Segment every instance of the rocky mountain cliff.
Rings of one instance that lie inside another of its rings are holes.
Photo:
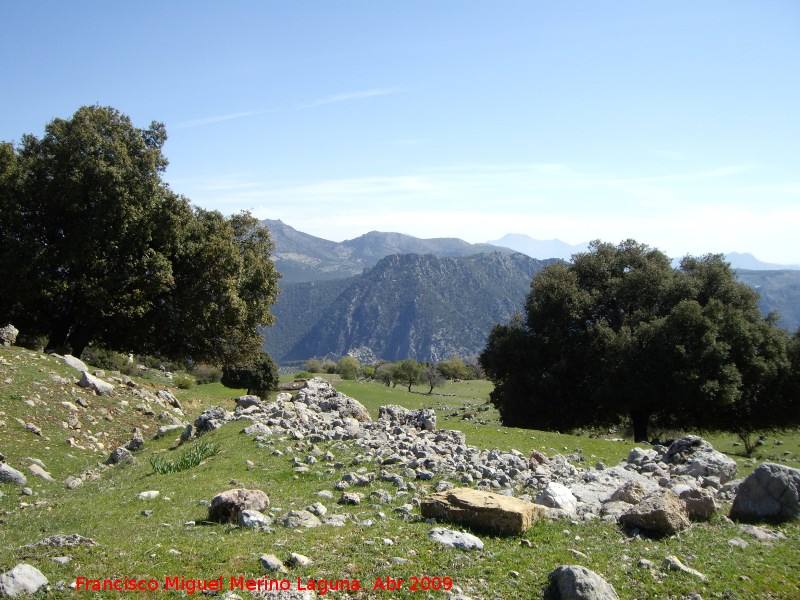
[[[439,258],[431,255],[403,254],[385,257],[373,268],[362,275],[345,281],[284,284],[282,293],[273,310],[281,327],[266,330],[266,349],[279,361],[301,360],[315,356],[341,356],[351,351],[392,361],[409,357],[437,361],[453,355],[470,358],[483,350],[488,332],[495,323],[504,321],[521,308],[534,274],[553,261],[540,261],[521,254],[490,253],[464,257]]]

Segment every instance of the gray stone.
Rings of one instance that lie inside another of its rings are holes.
[[[247,509],[239,511],[238,524],[242,527],[252,529],[267,529],[272,523],[272,519],[268,516],[257,510],[252,510]]]
[[[236,406],[243,409],[258,405],[262,402],[261,401],[260,397],[256,395],[244,395],[236,398]]]
[[[682,491],[679,496],[685,503],[687,513],[690,519],[694,521],[701,520],[705,521],[710,519],[713,515],[717,508],[716,502],[713,493],[705,488],[696,488]]]
[[[297,553],[292,552],[290,556],[289,562],[294,566],[305,567],[313,564],[313,561],[308,557],[304,555]]]
[[[637,481],[629,481],[621,486],[611,495],[610,500],[612,502],[619,501],[635,505],[640,503],[643,498],[647,495],[648,491],[642,483]]]
[[[237,523],[241,512],[245,510],[264,511],[269,507],[269,499],[266,493],[261,490],[236,488],[228,490],[213,497],[209,505],[209,520],[213,521]]]
[[[276,556],[272,554],[264,554],[260,556],[260,561],[263,568],[269,571],[275,571],[286,574],[288,570],[282,561]]]
[[[27,480],[24,474],[5,463],[0,463],[0,482],[5,483],[13,483],[22,486],[26,485]]]
[[[119,464],[130,464],[134,463],[134,458],[131,452],[126,447],[118,447],[111,452],[105,463],[110,465]]]
[[[613,586],[598,574],[584,567],[575,565],[562,565],[547,575],[550,583],[543,596],[548,600],[618,600],[618,596]]]
[[[89,389],[101,396],[109,396],[113,395],[114,387],[113,385],[92,375],[85,371],[83,371],[81,378],[78,383],[79,386]]]
[[[51,482],[55,481],[49,472],[48,472],[38,464],[35,463],[28,466],[31,473],[47,481]]]
[[[708,581],[708,577],[704,574],[683,564],[676,556],[667,556],[663,562],[664,568],[669,571],[676,571],[691,575],[703,581]]]
[[[0,596],[15,597],[26,595],[34,594],[43,586],[48,584],[47,578],[36,568],[31,565],[25,563],[21,563],[0,576]]]
[[[710,443],[697,436],[689,435],[672,443],[662,459],[664,463],[669,464],[673,473],[679,475],[689,475],[696,478],[709,477],[718,477],[720,482],[724,484],[735,477],[737,468],[737,462],[724,454],[715,450]]]
[[[552,508],[560,509],[568,513],[575,513],[577,510],[577,500],[570,490],[565,486],[558,482],[549,482],[543,491],[536,497],[536,503]]]
[[[174,423],[159,427],[155,435],[154,434],[154,439],[160,439],[168,435],[173,434],[178,430],[183,430],[184,426],[182,424]]]
[[[730,519],[751,522],[765,521],[770,522],[784,522],[797,519],[800,515],[800,470],[771,463],[765,463],[756,468],[739,486],[730,513]]]
[[[19,331],[17,328],[10,324],[0,328],[0,342],[5,346],[10,346],[15,344]]]
[[[483,542],[475,536],[467,533],[458,532],[444,528],[434,528],[429,531],[429,537],[435,541],[445,546],[465,550],[471,550],[473,549],[482,550],[484,546]]]
[[[322,523],[316,515],[306,510],[292,510],[282,517],[281,522],[282,525],[288,528],[313,528],[321,525]]]
[[[670,490],[659,490],[648,495],[637,505],[633,506],[630,510],[622,515],[619,519],[620,524],[628,530],[639,529],[650,535],[658,537],[675,535],[690,525],[684,502]]]
[[[143,437],[142,432],[137,426],[133,430],[133,436],[125,446],[126,449],[132,452],[140,450],[144,447],[144,441]]]
[[[217,406],[213,406],[206,410],[200,415],[196,419],[194,423],[198,436],[207,431],[218,429],[225,421],[227,417],[226,411],[222,408]]]
[[[337,500],[338,504],[350,505],[354,505],[359,506],[363,498],[362,494],[354,492],[343,492],[338,501]]]
[[[84,372],[88,372],[89,368],[85,363],[78,358],[68,354],[59,357],[63,362],[74,369],[78,371]]]
[[[163,401],[173,408],[182,409],[182,407],[180,403],[174,395],[170,391],[162,389],[157,392],[157,396]]]

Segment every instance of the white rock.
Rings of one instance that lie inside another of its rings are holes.
[[[37,568],[22,562],[9,571],[0,576],[0,596],[15,597],[32,594],[36,592],[43,586],[49,584],[47,579]]]

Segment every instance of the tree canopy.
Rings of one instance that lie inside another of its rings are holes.
[[[55,119],[46,126],[43,138],[25,134],[18,145],[0,144],[0,275],[6,287],[0,298],[0,317],[29,334],[47,335],[49,349],[71,350],[76,356],[93,340],[118,350],[155,353],[168,358],[227,363],[258,353],[262,340],[255,327],[273,322],[269,310],[276,297],[278,276],[269,257],[272,247],[268,232],[246,213],[227,217],[191,206],[188,200],[174,193],[161,178],[168,162],[162,152],[167,135],[163,125],[154,121],[147,130],[134,127],[130,119],[111,107],[82,106],[70,119]]]
[[[551,265],[534,277],[523,314],[493,328],[479,362],[495,385],[491,398],[506,425],[554,429],[616,424],[626,418],[632,423],[636,440],[646,440],[649,426],[746,432],[800,423],[800,402],[790,383],[793,370],[787,332],[775,326],[775,317],[763,317],[757,307],[758,293],[736,280],[735,273],[719,254],[684,258],[678,268],[673,268],[667,255],[631,240],[615,245],[594,241],[588,252],[575,255],[572,263]]]

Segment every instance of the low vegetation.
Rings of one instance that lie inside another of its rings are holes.
[[[0,567],[5,570],[23,561],[39,567],[52,583],[50,597],[74,598],[83,594],[65,588],[79,577],[99,579],[122,576],[159,580],[183,576],[187,580],[223,578],[227,589],[231,578],[358,579],[367,591],[352,598],[419,598],[421,593],[403,589],[391,592],[371,591],[377,578],[452,577],[455,587],[472,598],[539,597],[549,572],[559,564],[581,564],[604,575],[623,599],[685,597],[695,592],[710,598],[796,598],[800,592],[800,579],[794,566],[800,562],[800,525],[793,523],[775,528],[787,537],[767,543],[748,538],[748,548],[731,547],[728,540],[744,537],[737,527],[719,516],[672,538],[657,541],[624,535],[616,525],[600,521],[541,523],[519,538],[482,536],[486,547],[480,552],[464,552],[437,547],[426,535],[430,527],[414,512],[405,519],[393,508],[410,501],[385,482],[377,482],[363,491],[387,490],[396,500],[376,508],[369,502],[347,507],[317,497],[317,491],[332,490],[344,471],[321,463],[302,476],[295,473],[291,459],[307,442],[279,438],[261,445],[240,433],[242,425],[233,422],[205,435],[189,449],[175,447],[177,434],[152,441],[159,419],[136,410],[135,396],[99,397],[52,377],[71,379],[76,373],[54,358],[18,348],[0,348],[2,451],[8,463],[26,473],[33,496],[20,494],[17,487],[2,483],[0,543]],[[338,381],[337,388],[363,403],[375,419],[380,405],[397,404],[411,408],[434,407],[441,428],[461,429],[473,446],[570,455],[576,461],[614,464],[624,458],[633,444],[621,431],[585,431],[566,434],[502,427],[497,410],[486,401],[492,384],[485,381],[449,382],[446,388],[429,396],[427,385],[388,387],[378,382]],[[232,487],[260,488],[268,492],[275,515],[322,500],[331,512],[348,516],[345,527],[325,526],[306,532],[276,526],[269,532],[246,530],[230,525],[206,522],[208,502],[213,495]],[[711,438],[716,447],[732,453],[744,475],[762,460],[780,460],[789,466],[800,467],[800,435],[764,438],[751,459],[740,456],[735,434]],[[185,390],[171,388],[190,419],[210,405],[233,407],[232,397],[244,392],[212,383]],[[134,464],[100,467],[111,449],[128,441],[134,425],[145,431],[145,448],[135,453]],[[287,576],[265,572],[257,559],[268,552],[286,561],[292,551],[311,557],[313,565],[292,568]],[[163,473],[153,470],[152,457],[180,464],[182,455],[200,452],[201,443],[220,451],[186,470]],[[30,545],[57,533],[77,533],[96,542],[96,546],[51,547]],[[674,555],[708,576],[708,582],[659,568],[666,555]],[[317,445],[351,470],[357,452],[346,442],[325,442]],[[86,427],[79,432],[64,427],[71,409],[61,403],[81,398],[90,406],[77,414]],[[50,483],[27,473],[28,457],[40,459],[56,481]],[[89,469],[91,474],[79,488],[67,490],[62,481]],[[183,597],[181,592],[136,592],[136,598]],[[168,380],[136,379],[152,392],[165,387]],[[42,436],[34,434],[17,423],[16,418],[40,427]],[[418,494],[430,491],[439,479],[418,483]],[[159,490],[158,498],[138,499],[141,491]],[[105,448],[89,447],[89,435],[102,442]],[[64,564],[51,560],[62,555],[72,559]],[[653,561],[653,569],[639,566],[641,560]],[[88,414],[98,415],[90,426]]]

